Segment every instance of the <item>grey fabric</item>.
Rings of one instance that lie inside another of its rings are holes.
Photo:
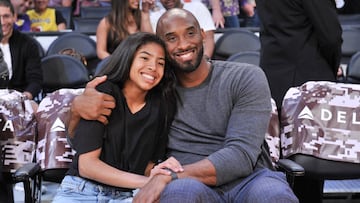
[[[264,140],[270,117],[271,107],[271,101],[269,88],[263,71],[259,68],[253,65],[230,62],[218,61],[213,61],[212,70],[208,77],[203,83],[196,87],[192,88],[186,88],[178,87],[180,98],[185,105],[178,103],[179,109],[174,120],[169,137],[169,146],[170,154],[176,158],[183,164],[187,164],[195,162],[205,158],[209,159],[216,168],[217,178],[217,185],[222,185],[240,179],[249,175],[258,167],[271,167],[271,162],[264,149],[260,148]]]

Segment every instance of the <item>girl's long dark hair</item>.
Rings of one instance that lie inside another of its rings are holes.
[[[164,107],[165,117],[165,124],[164,129],[168,129],[173,119],[173,117],[177,110],[176,105],[176,101],[178,97],[175,87],[176,87],[176,77],[173,69],[169,66],[168,59],[169,58],[166,50],[166,46],[162,39],[155,35],[155,34],[143,32],[139,32],[128,36],[125,40],[120,43],[120,44],[110,56],[107,63],[105,63],[104,67],[97,76],[107,75],[109,80],[117,84],[122,88],[130,76],[130,69],[134,59],[136,51],[141,47],[149,43],[155,43],[159,45],[164,49],[165,55],[165,66],[164,75],[159,84],[148,92],[148,94],[156,93],[162,97],[161,101]]]
[[[128,15],[129,7],[129,0],[112,0],[111,3],[111,9],[110,13],[106,16],[106,18],[110,26],[109,35],[110,35],[110,39],[114,39],[114,44],[118,44],[130,34],[127,30]],[[131,11],[131,12],[134,18],[136,24],[139,29],[141,28],[141,12],[139,9],[135,9]]]

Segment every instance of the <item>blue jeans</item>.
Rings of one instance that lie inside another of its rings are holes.
[[[192,202],[226,203],[234,202],[235,203],[247,202],[258,203],[298,203],[298,200],[286,181],[285,175],[281,172],[277,172],[266,169],[262,169],[254,172],[229,191],[220,191],[219,188],[215,189],[207,186],[197,180],[188,178],[186,179],[176,179],[166,186],[165,190],[161,193],[160,202],[182,203],[187,202]]]
[[[245,17],[245,19],[244,26],[247,27],[260,27],[261,22],[257,13],[256,8],[254,12],[254,16],[250,17]]]
[[[237,15],[233,16],[228,16],[224,17],[225,21],[224,27],[227,28],[235,28],[240,27],[240,22]]]
[[[132,203],[132,192],[123,192],[118,189],[113,187],[100,185],[88,180],[84,179],[80,177],[66,175],[61,184],[53,201],[55,203],[70,203],[97,202],[122,203]]]

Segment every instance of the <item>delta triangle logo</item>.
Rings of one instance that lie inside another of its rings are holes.
[[[51,127],[50,132],[58,132],[65,131],[65,124],[58,118],[57,118]]]
[[[299,119],[306,119],[313,120],[314,118],[314,117],[310,109],[306,106],[305,106],[303,110],[299,113],[298,118]]]

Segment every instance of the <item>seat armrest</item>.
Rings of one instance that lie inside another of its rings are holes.
[[[25,164],[21,167],[14,172],[16,173],[13,173],[13,177],[15,181],[20,182],[21,182],[30,178],[30,177],[34,177],[41,169],[39,164],[37,163],[29,163]]]
[[[302,166],[295,162],[289,159],[280,159],[277,163],[279,169],[286,172],[286,174],[293,176],[303,176],[305,174],[305,170]]]

